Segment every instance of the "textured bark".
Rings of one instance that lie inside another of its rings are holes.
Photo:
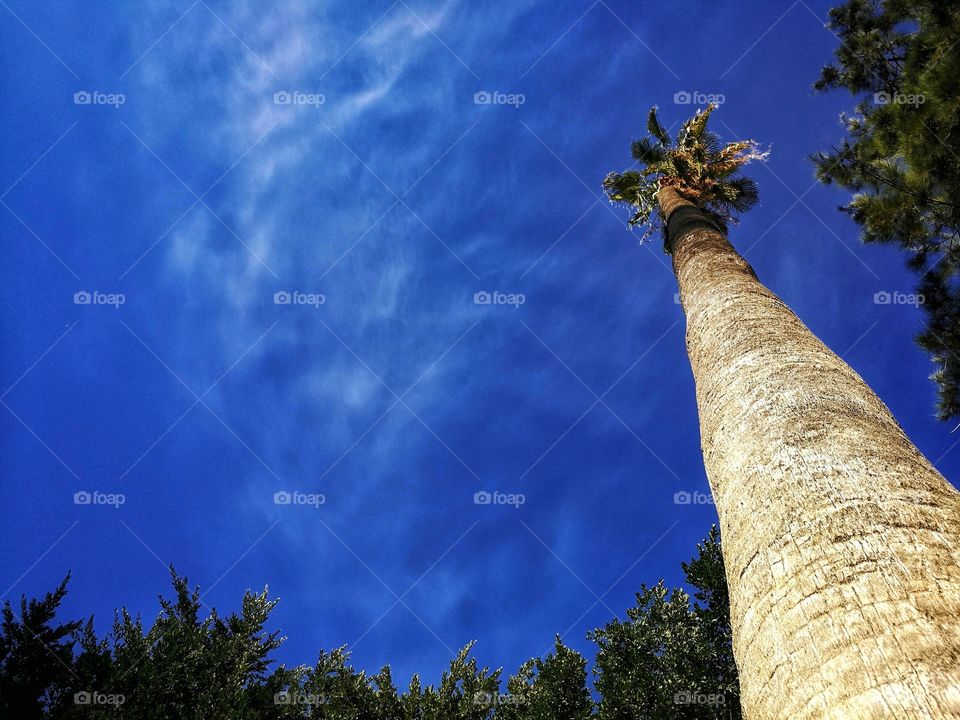
[[[761,284],[750,266],[718,231],[699,227],[673,240],[673,264],[687,321],[687,346],[695,380],[705,466],[720,518],[725,566],[730,591],[734,652],[739,670],[744,717],[750,720],[813,718],[960,718],[960,496],[909,440],[887,408],[855,372],[815,336],[780,299]],[[664,216],[687,202],[668,189],[658,197]]]

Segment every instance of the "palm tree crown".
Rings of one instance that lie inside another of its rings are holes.
[[[741,167],[752,160],[764,160],[767,156],[752,139],[722,145],[717,135],[706,128],[707,122],[716,105],[712,104],[685,121],[678,133],[675,145],[657,117],[657,107],[651,108],[648,118],[648,136],[633,143],[631,149],[633,158],[644,166],[639,170],[610,173],[602,183],[611,203],[629,205],[634,211],[628,226],[648,225],[643,241],[664,224],[664,219],[659,212],[657,194],[662,188],[672,187],[684,198],[694,203],[726,233],[728,223],[737,221],[738,216],[752,207],[758,200],[757,185],[751,178],[737,174]]]

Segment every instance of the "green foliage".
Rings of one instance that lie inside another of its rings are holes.
[[[633,143],[631,149],[632,158],[641,165],[640,169],[608,174],[602,184],[611,202],[630,206],[634,213],[628,221],[630,227],[647,225],[644,241],[664,223],[658,209],[657,194],[662,187],[673,187],[681,195],[701,208],[725,231],[728,223],[735,222],[740,214],[750,209],[758,200],[758,188],[752,179],[737,174],[741,167],[752,160],[766,158],[766,153],[760,152],[755,142],[748,140],[722,145],[717,135],[707,129],[708,119],[717,106],[712,104],[683,123],[674,143],[657,116],[657,107],[651,108],[647,121],[648,136]]]
[[[960,324],[960,117],[960,2],[954,0],[852,0],[831,10],[829,27],[841,40],[834,63],[823,68],[816,89],[846,88],[858,101],[853,113],[840,116],[847,135],[834,147],[813,157],[817,176],[824,183],[834,183],[852,192],[852,198],[842,209],[860,226],[864,242],[892,243],[907,252],[908,264],[920,273],[919,291],[925,298],[926,327],[917,340],[931,355],[936,368],[932,377],[938,385],[938,415],[943,421],[960,416],[960,336],[955,328]]]
[[[353,667],[345,647],[320,653],[314,666],[275,667],[270,656],[283,639],[265,629],[276,602],[266,592],[244,594],[239,611],[224,617],[203,605],[201,593],[172,571],[172,598],[160,597],[160,612],[149,629],[125,610],[117,612],[110,634],[98,639],[92,621],[57,624],[53,618],[66,593],[68,579],[41,600],[21,601],[19,616],[7,602],[0,631],[0,717],[69,720],[76,718],[250,720],[317,718],[327,720],[586,720],[590,718],[739,718],[737,678],[730,650],[729,610],[716,529],[698,547],[699,556],[683,566],[689,583],[696,588],[694,604],[682,590],[667,591],[663,584],[641,590],[625,621],[615,620],[592,634],[599,648],[593,673],[598,704],[588,686],[587,660],[556,637],[552,653],[526,661],[501,689],[501,671],[479,666],[469,644],[458,653],[435,686],[424,686],[415,675],[404,693],[397,690],[388,665],[372,676]]]
[[[500,698],[496,714],[497,720],[552,720],[559,717],[568,720],[579,720],[591,717],[594,704],[586,685],[587,672],[585,659],[576,651],[566,647],[557,635],[553,652],[543,659],[532,659],[523,664],[515,675],[507,680],[507,693]]]
[[[694,604],[682,589],[667,590],[662,581],[653,587],[642,586],[636,597],[637,605],[627,610],[627,621],[616,620],[590,634],[598,646],[595,688],[600,695],[599,716],[600,720],[624,720],[640,718],[707,720],[711,718],[740,718],[739,687],[732,652],[729,618],[729,603],[720,550],[718,531],[713,527],[709,536],[698,546],[699,556],[683,566],[688,583],[696,588]]]
[[[0,634],[0,716],[30,719],[43,717],[44,707],[60,702],[65,687],[69,685],[76,633],[83,624],[78,621],[54,625],[53,618],[67,591],[69,573],[59,586],[40,600],[22,598],[16,614],[9,600],[3,607]]]

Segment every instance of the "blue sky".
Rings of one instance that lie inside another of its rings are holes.
[[[233,610],[245,589],[265,586],[281,601],[272,619],[290,638],[277,657],[290,664],[311,663],[319,649],[349,644],[363,669],[391,663],[403,683],[415,670],[434,681],[454,651],[474,638],[480,661],[508,670],[550,648],[554,634],[590,653],[584,633],[626,610],[641,582],[681,582],[680,566],[717,516],[709,503],[676,504],[676,492],[706,493],[691,375],[673,276],[658,241],[642,246],[599,192],[604,174],[629,166],[629,142],[644,134],[646,110],[655,103],[673,126],[694,110],[682,93],[722,94],[714,126],[725,138],[751,137],[773,150],[766,165],[753,167],[762,202],[730,236],[765,281],[880,394],[923,452],[954,482],[960,465],[956,434],[934,420],[929,360],[912,344],[923,315],[911,304],[875,304],[877,292],[912,293],[914,281],[894,249],[860,246],[855,227],[836,210],[844,193],[817,185],[807,156],[841,137],[837,114],[852,102],[843,95],[814,95],[810,87],[837,41],[822,25],[830,2],[674,2],[649,7],[617,0],[575,3],[274,2],[38,3],[2,0],[0,10],[3,97],[0,229],[3,241],[0,455],[5,501],[0,509],[0,587],[5,599],[42,593],[73,571],[65,617],[93,612],[102,631],[119,605],[152,619],[171,563],[202,588],[207,605]],[[483,491],[524,502],[474,503]],[[497,291],[504,303],[476,304],[475,293]],[[101,492],[91,504],[76,504],[75,492]],[[275,304],[278,292],[298,293],[299,303]],[[274,502],[277,492],[301,493],[289,505]],[[74,303],[77,292],[98,293],[89,304]]]

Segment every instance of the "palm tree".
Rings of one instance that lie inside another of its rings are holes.
[[[695,380],[705,466],[719,515],[730,598],[734,652],[740,675],[745,718],[960,718],[960,496],[909,440],[888,409],[855,372],[817,338],[778,297],[760,283],[753,270],[726,239],[726,226],[757,200],[755,184],[737,174],[745,163],[764,156],[751,141],[721,145],[706,129],[711,107],[685,122],[674,145],[652,110],[647,125],[652,136],[633,144],[633,155],[643,169],[609,175],[603,183],[611,200],[634,209],[630,223],[663,226],[687,321],[687,348]]]

